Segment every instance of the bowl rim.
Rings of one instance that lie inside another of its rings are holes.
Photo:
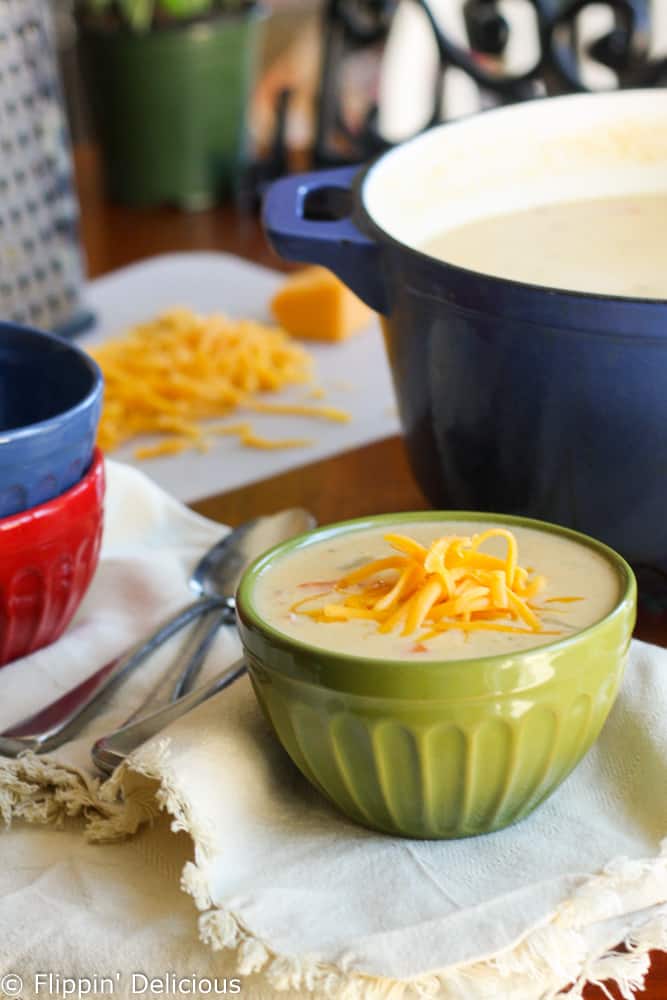
[[[102,450],[95,445],[89,466],[79,480],[67,490],[48,500],[39,505],[12,514],[0,519],[0,540],[4,539],[10,532],[24,528],[30,523],[38,520],[41,525],[48,519],[58,515],[62,508],[76,502],[93,488],[100,477],[104,475],[104,467],[105,459]]]
[[[0,340],[5,333],[13,333],[23,336],[27,335],[50,343],[55,347],[65,349],[74,355],[91,376],[91,384],[85,395],[76,403],[63,409],[49,417],[21,427],[0,429],[0,442],[4,447],[0,448],[0,454],[27,439],[41,435],[53,430],[59,430],[65,416],[72,419],[91,408],[101,396],[103,389],[103,377],[99,365],[88,353],[62,336],[25,325],[0,320]]]
[[[320,661],[335,661],[349,665],[361,663],[370,668],[395,670],[414,664],[412,660],[362,655],[327,649],[292,637],[267,623],[257,610],[253,600],[253,590],[260,575],[272,561],[285,555],[295,548],[306,546],[348,530],[359,531],[385,523],[398,524],[417,521],[481,521],[521,526],[562,536],[592,549],[611,563],[619,578],[620,594],[612,609],[600,619],[565,637],[529,648],[476,657],[439,659],[431,658],[417,661],[420,671],[430,673],[450,670],[481,668],[512,664],[536,654],[554,653],[582,642],[636,605],[637,585],[633,570],[622,556],[604,543],[579,531],[549,522],[524,516],[465,510],[426,510],[372,515],[321,526],[272,547],[252,562],[246,569],[240,581],[236,596],[237,617],[242,624],[259,632],[273,645],[316,657]]]

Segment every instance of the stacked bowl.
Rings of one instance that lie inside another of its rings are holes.
[[[79,349],[59,337],[7,323],[0,323],[0,666],[57,640],[70,622],[87,589],[96,568],[101,543],[104,487],[103,458],[94,446],[102,399],[102,376],[95,362]]]

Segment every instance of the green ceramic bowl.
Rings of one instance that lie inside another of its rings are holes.
[[[281,744],[308,780],[353,820],[383,832],[419,838],[457,838],[498,830],[525,817],[563,781],[595,741],[619,690],[636,611],[636,583],[631,569],[621,557],[602,544],[576,532],[539,521],[494,514],[439,511],[377,516],[324,527],[271,549],[246,571],[237,594],[239,628],[255,693]],[[442,520],[491,521],[509,526],[522,525],[570,538],[593,548],[607,559],[619,579],[619,602],[604,619],[566,638],[533,649],[475,659],[409,662],[367,658],[332,652],[297,641],[276,630],[258,614],[254,599],[256,581],[279,559],[301,547],[346,533],[391,524]]]

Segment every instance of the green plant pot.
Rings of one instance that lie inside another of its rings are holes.
[[[244,157],[247,110],[261,18],[255,6],[233,14],[220,14],[184,25],[170,25],[142,33],[91,26],[90,21],[81,23],[80,38],[82,61],[102,150],[108,191],[112,199],[135,206],[171,203],[191,210],[206,207],[228,195],[237,184]]]
[[[608,547],[575,532],[534,520],[500,515],[435,511],[376,517],[325,527],[276,547],[254,563],[244,574],[237,596],[239,627],[253,688],[263,710],[284,748],[311,783],[353,820],[384,832],[418,838],[458,838],[499,830],[527,816],[559,786],[595,741],[618,693],[635,618],[637,585],[628,564]],[[385,660],[345,654],[307,645],[273,628],[258,613],[254,598],[256,581],[277,559],[304,545],[371,527],[431,520],[493,520],[511,527],[520,524],[564,536],[594,548],[608,560],[619,580],[619,602],[604,619],[566,638],[539,647],[475,659],[432,661]]]

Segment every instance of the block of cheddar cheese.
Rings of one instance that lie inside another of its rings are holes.
[[[326,341],[340,341],[368,325],[373,312],[331,272],[323,267],[311,266],[294,273],[288,277],[271,301],[272,314],[281,327],[293,336]]]

